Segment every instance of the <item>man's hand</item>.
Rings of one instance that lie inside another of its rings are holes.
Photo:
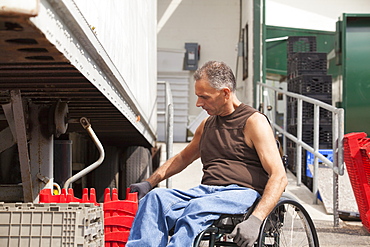
[[[130,188],[130,192],[137,192],[138,194],[138,198],[139,200],[147,194],[152,188],[151,184],[147,181],[146,181],[138,183],[132,184],[131,184],[129,188]]]
[[[253,247],[255,241],[257,240],[262,222],[260,219],[253,215],[250,215],[250,216],[247,220],[237,224],[232,233],[228,235],[228,238],[233,238],[233,242],[235,242],[238,246],[243,247]]]

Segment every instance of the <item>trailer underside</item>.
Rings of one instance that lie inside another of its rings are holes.
[[[84,132],[79,123],[78,119],[82,117],[90,119],[96,133],[102,141],[111,145],[118,145],[129,146],[136,145],[149,147],[150,144],[115,106],[77,69],[46,38],[27,18],[0,18],[0,104],[5,104],[11,101],[10,90],[20,90],[21,97],[36,104],[53,104],[59,101],[68,103],[69,116],[68,132]],[[0,121],[1,130],[8,124],[4,121]],[[0,115],[4,116],[3,108],[0,108]],[[139,115],[136,120],[140,121]],[[1,120],[6,120],[2,116]]]

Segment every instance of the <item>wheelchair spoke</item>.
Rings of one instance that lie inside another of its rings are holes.
[[[258,246],[285,247],[318,247],[318,241],[315,229],[309,216],[302,206],[296,203],[290,201],[288,202],[278,204],[266,220],[261,235]]]

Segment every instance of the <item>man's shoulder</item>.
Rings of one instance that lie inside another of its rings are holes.
[[[270,125],[270,123],[266,115],[265,115],[259,111],[256,110],[255,112],[251,114],[251,115],[247,120],[247,124],[250,125],[265,125]]]

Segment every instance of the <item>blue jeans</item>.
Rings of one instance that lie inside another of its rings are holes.
[[[202,231],[212,224],[214,220],[218,219],[221,214],[240,214],[245,213],[248,209],[260,195],[255,190],[234,185],[224,186],[214,186],[200,185],[186,191],[182,191],[174,189],[155,189],[150,192],[140,201],[138,211],[134,221],[126,247],[159,247],[164,246],[187,247],[191,247],[196,236]],[[174,233],[168,244],[168,232],[174,227]]]

